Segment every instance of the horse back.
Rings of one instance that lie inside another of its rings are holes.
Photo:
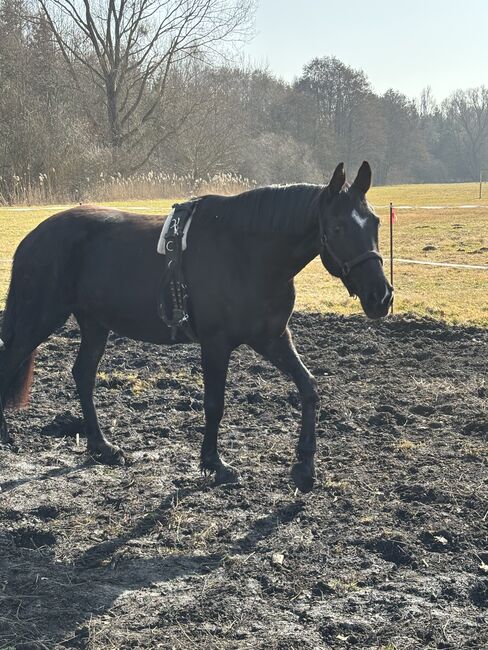
[[[69,313],[90,315],[106,328],[133,338],[157,342],[166,342],[170,335],[157,315],[157,302],[165,267],[164,258],[157,254],[156,246],[165,217],[135,214],[108,208],[89,206],[79,206],[54,215],[44,221],[23,240],[16,252],[14,264],[26,274],[37,278],[38,291],[56,288],[57,300],[65,302]]]

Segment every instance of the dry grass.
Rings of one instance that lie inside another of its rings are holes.
[[[378,206],[386,206],[391,202],[397,205],[423,206],[444,205],[450,205],[454,206],[488,204],[488,184],[484,183],[483,190],[484,197],[479,201],[479,183],[450,183],[448,184],[419,184],[373,187],[368,196],[370,201]]]
[[[478,185],[468,184],[398,186],[373,188],[369,197],[382,220],[381,249],[384,255],[388,256],[388,204],[391,200],[396,206],[450,206],[442,209],[414,208],[397,208],[398,219],[395,230],[395,256],[412,259],[488,265],[488,206],[488,196],[478,201]],[[395,309],[397,313],[408,312],[440,318],[452,322],[488,325],[488,271],[443,268],[397,264],[395,275]],[[319,260],[314,260],[297,278],[297,307],[304,310],[319,311],[335,311],[346,314],[361,312],[359,302],[350,299],[340,281],[330,277],[323,269]],[[19,240],[42,220],[61,207],[36,208],[0,208],[0,307],[4,301],[9,279],[9,263],[2,260],[10,259]],[[117,201],[106,204],[116,207],[130,207],[132,211],[165,214],[169,211],[173,200],[154,200],[140,201]],[[464,205],[477,205],[473,209],[460,208]],[[423,249],[431,246],[435,248],[428,250]]]
[[[33,179],[28,173],[21,176],[14,175],[11,179],[3,179],[0,175],[0,205],[46,205],[73,200],[88,202],[112,201],[116,200],[155,199],[207,194],[207,193],[234,194],[256,186],[255,181],[230,173],[221,173],[201,178],[194,178],[190,175],[167,174],[153,171],[126,176],[120,174],[89,177],[81,179],[78,187],[68,192],[64,189],[65,183],[58,176],[56,170],[52,170]]]

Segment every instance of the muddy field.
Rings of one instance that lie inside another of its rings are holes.
[[[75,435],[82,429],[71,371],[79,332],[72,323],[39,350],[31,407],[9,418],[19,449],[0,451],[0,648],[217,648],[378,648],[404,650],[415,648],[484,648],[488,646],[488,505],[487,330],[446,326],[433,321],[396,318],[377,324],[362,319],[296,314],[292,324],[298,349],[319,382],[322,400],[319,428],[318,482],[310,495],[296,494],[289,478],[299,419],[299,403],[293,386],[247,348],[235,352],[231,366],[221,444],[224,456],[241,471],[242,485],[216,488],[197,469],[204,411],[198,347],[161,348],[112,337],[100,370],[97,400],[101,420],[111,439],[128,451],[132,461],[128,467],[105,467],[90,460]]]

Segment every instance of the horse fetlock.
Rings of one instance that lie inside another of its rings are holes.
[[[317,446],[315,440],[312,440],[305,443],[301,442],[297,445],[296,454],[297,460],[301,461],[305,463],[311,463],[313,466],[314,458],[316,452]]]
[[[240,479],[238,472],[230,465],[222,460],[217,453],[206,455],[202,455],[200,463],[200,470],[206,477],[215,473],[215,485],[234,484],[239,483]]]
[[[200,462],[200,469],[202,473],[206,475],[210,475],[216,472],[218,468],[222,463],[222,462],[217,452],[213,452],[205,453],[205,451],[202,451]]]
[[[306,493],[310,492],[313,489],[316,477],[313,459],[296,462],[294,465],[291,472],[292,478],[296,486],[301,492]]]

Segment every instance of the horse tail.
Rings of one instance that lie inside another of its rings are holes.
[[[24,407],[28,404],[31,385],[32,385],[35,359],[35,349],[22,362],[18,367],[10,380],[4,388],[0,397],[5,407],[14,409],[18,409]],[[0,362],[3,355],[7,355],[10,345],[13,341],[17,318],[17,310],[16,308],[18,299],[16,288],[17,283],[16,272],[16,266],[14,261],[9,289],[0,334]],[[1,363],[0,365],[0,376],[1,374]]]
[[[92,208],[79,208],[60,213],[43,221],[23,239],[15,252],[9,289],[0,335],[3,342],[3,352],[0,345],[0,399],[4,404],[14,408],[19,408],[27,404],[33,375],[36,348],[58,328],[64,324],[73,310],[81,249],[88,238],[97,234],[100,222],[93,218]]]
[[[31,385],[33,380],[35,357],[36,351],[33,351],[21,365],[7,387],[4,397],[5,407],[15,410],[26,407],[29,401]]]

